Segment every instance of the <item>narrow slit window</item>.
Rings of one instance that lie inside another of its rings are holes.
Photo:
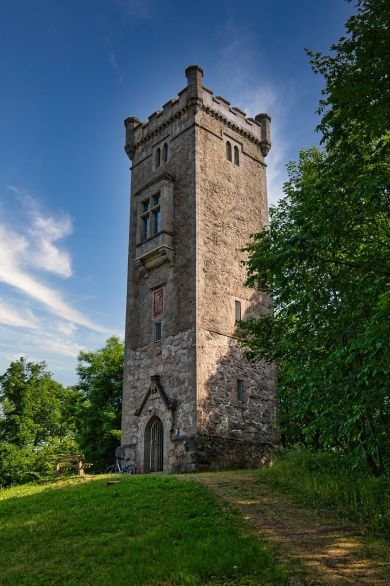
[[[244,392],[244,381],[241,379],[237,379],[237,400],[239,403],[243,403],[245,399]]]
[[[234,146],[234,164],[238,166],[239,166],[239,150],[237,146]]]
[[[150,232],[150,222],[149,215],[145,215],[147,216],[142,217],[142,240],[145,240],[149,238]]]
[[[153,235],[155,235],[159,233],[161,229],[161,216],[160,209],[159,209],[153,212]]]
[[[235,320],[236,322],[241,320],[241,302],[237,300],[235,302]]]
[[[162,159],[164,163],[166,163],[168,159],[168,145],[166,142],[163,147],[162,155]]]
[[[160,166],[161,162],[161,151],[159,147],[156,151],[155,156],[155,166],[156,168]]]
[[[158,321],[154,322],[154,342],[160,342],[161,340],[162,327],[162,323],[161,321]]]
[[[161,230],[161,221],[160,198],[160,193],[156,193],[158,194],[153,195],[152,199],[151,218],[151,236],[157,235]]]
[[[228,140],[226,143],[226,157],[228,161],[232,161],[232,147],[230,142]]]

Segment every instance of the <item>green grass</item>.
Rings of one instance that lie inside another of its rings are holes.
[[[120,477],[120,483],[108,486],[106,477],[96,477],[88,482],[76,479],[43,485],[27,485],[0,490],[0,585],[111,585],[181,585],[257,585],[287,585],[286,575],[251,531],[230,508],[222,510],[207,488],[195,482],[188,482],[170,477],[150,476]]]
[[[303,450],[286,452],[277,459],[272,467],[258,471],[260,479],[280,491],[287,494],[296,501],[315,509],[326,509],[331,510],[344,517],[361,524],[371,531],[382,536],[390,537],[390,477],[371,477],[363,467],[354,469],[349,458],[345,456],[328,453],[314,453]]]

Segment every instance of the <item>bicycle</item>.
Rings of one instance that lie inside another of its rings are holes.
[[[131,444],[125,444],[116,448],[115,453],[115,463],[111,465],[106,469],[106,473],[111,474],[136,474],[136,459],[137,455],[136,448],[136,443],[133,440]]]

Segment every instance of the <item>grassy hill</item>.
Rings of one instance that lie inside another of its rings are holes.
[[[222,510],[207,488],[195,482],[188,482],[173,477],[149,476],[121,477],[118,484],[108,485],[108,477],[93,477],[90,481],[71,479],[44,485],[28,485],[0,490],[0,585],[60,584],[65,585],[159,585],[164,586],[183,585],[273,585],[282,586],[287,584],[286,575],[271,557],[266,548],[229,508]]]

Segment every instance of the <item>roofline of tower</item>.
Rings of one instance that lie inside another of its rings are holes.
[[[134,155],[135,149],[160,133],[162,129],[167,128],[171,122],[178,118],[191,107],[200,108],[222,121],[229,127],[260,146],[263,156],[266,156],[271,146],[270,133],[270,125],[271,117],[265,113],[257,114],[255,118],[249,117],[240,108],[231,106],[230,102],[221,96],[214,96],[213,91],[203,85],[203,69],[198,65],[191,65],[186,68],[187,85],[178,93],[178,97],[171,99],[162,106],[163,110],[157,110],[150,115],[147,121],[142,122],[137,117],[127,117],[124,122],[126,129],[126,143],[125,150],[131,160]],[[237,123],[230,119],[237,116]],[[215,108],[212,107],[212,102],[215,102]]]
[[[227,126],[239,134],[250,140],[255,144],[261,146],[262,141],[248,130],[244,130],[241,126],[235,124],[223,116],[218,112],[209,107],[201,105],[197,107],[200,108],[224,122]],[[161,124],[143,136],[139,141],[134,143],[134,149],[135,149],[149,141],[154,137],[160,134],[162,130],[168,127],[173,121],[181,116],[185,111],[189,109],[189,105],[179,110],[172,116]],[[248,125],[255,125],[261,128],[261,124],[258,120],[251,118],[247,118]],[[271,121],[271,117],[267,114],[267,118]],[[142,126],[146,128],[147,124]]]

